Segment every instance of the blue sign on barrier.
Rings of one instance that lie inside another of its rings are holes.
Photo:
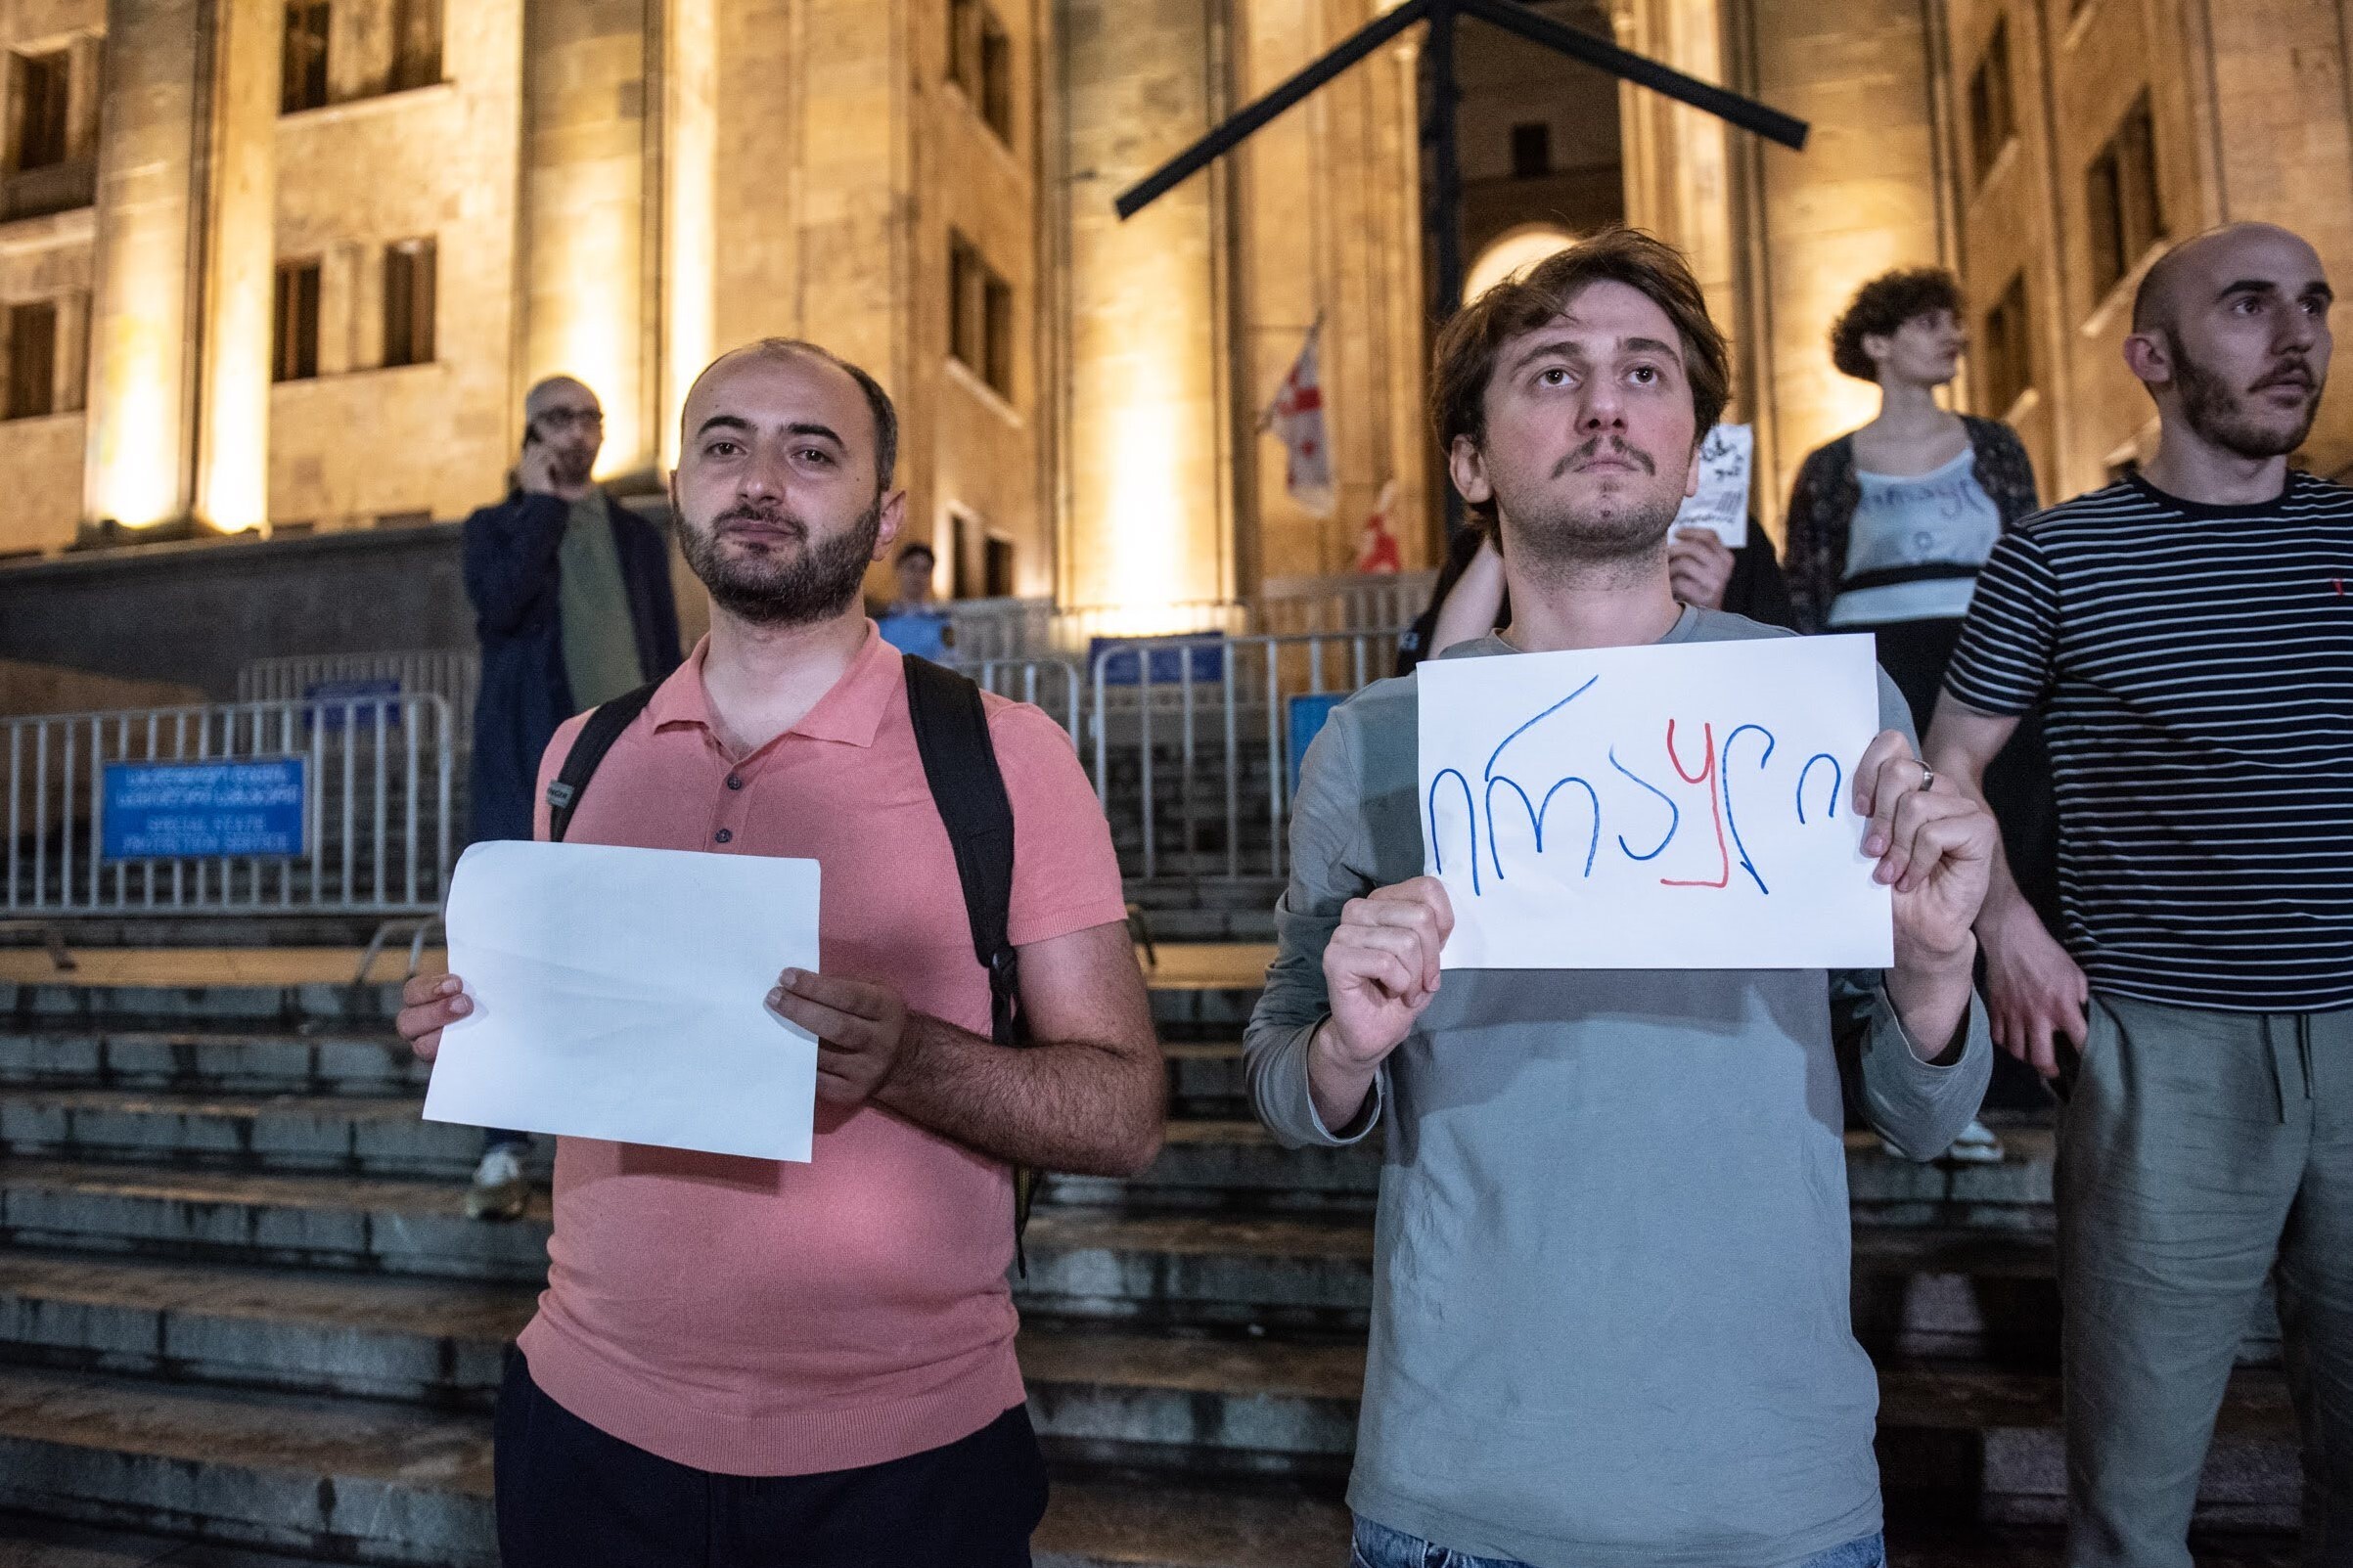
[[[1348,698],[1349,693],[1323,693],[1291,696],[1289,700],[1289,776],[1290,791],[1296,794],[1306,752],[1334,710]]]
[[[1103,683],[1108,687],[1133,687],[1149,683],[1154,686],[1179,685],[1186,680],[1188,663],[1194,683],[1215,683],[1223,680],[1226,652],[1224,633],[1213,632],[1176,639],[1151,639],[1100,637],[1091,638],[1088,656],[1092,668],[1099,659]]]
[[[188,763],[108,763],[104,769],[102,856],[108,862],[167,858],[292,857],[304,854],[307,793],[305,758],[284,758]]]
[[[401,681],[395,677],[325,679],[308,684],[302,694],[303,702],[321,704],[311,712],[330,733],[344,729],[347,716],[354,723],[374,725],[378,711],[384,712],[385,725],[398,726],[401,715]]]

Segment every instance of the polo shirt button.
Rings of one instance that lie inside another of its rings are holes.
[[[716,841],[722,844],[730,843],[733,837],[732,830],[725,829],[720,829],[715,835]]]
[[[738,775],[731,774],[726,780],[726,786],[731,790],[741,790],[744,786],[744,780]]]

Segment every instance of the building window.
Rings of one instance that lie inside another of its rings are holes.
[[[1974,179],[1981,182],[2016,131],[2006,19],[1998,18],[1968,84],[1968,111]]]
[[[2090,245],[2092,298],[2101,301],[2164,235],[2155,160],[2153,128],[2149,92],[2142,91],[2115,132],[2091,162],[2086,173],[2087,228]]]
[[[284,381],[315,378],[318,374],[320,267],[316,260],[281,263],[276,272],[274,297],[273,381]]]
[[[41,55],[15,55],[10,58],[9,99],[14,111],[11,124],[9,168],[16,173],[62,165],[68,157],[69,128],[68,112],[70,74],[68,54],[63,50]]]
[[[996,135],[1010,145],[1013,138],[1012,42],[985,0],[949,0],[949,73]]]
[[[56,376],[58,341],[58,311],[53,301],[12,305],[5,316],[7,374],[5,417],[11,420],[42,417],[57,412]]]
[[[395,243],[385,249],[384,280],[384,366],[392,367],[430,363],[435,357],[436,241],[429,238]]]
[[[328,72],[331,6],[324,0],[295,0],[286,6],[282,58],[282,112],[290,113],[324,107],[328,102]]]
[[[1550,125],[1544,122],[1532,122],[1514,125],[1511,132],[1511,159],[1514,178],[1522,180],[1542,178],[1552,174]]]
[[[977,250],[959,235],[950,234],[950,352],[1003,397],[1013,397],[1014,321],[1012,288],[988,266]]]
[[[1977,352],[1979,388],[1983,396],[1983,412],[1994,418],[2006,417],[2035,381],[2023,273],[2014,274],[1999,299],[1985,316]]]
[[[1013,541],[991,533],[983,539],[983,597],[994,599],[1013,598],[1016,593],[1016,547]]]
[[[396,0],[393,10],[393,62],[387,89],[395,92],[432,85],[441,80],[442,63],[443,0]]]

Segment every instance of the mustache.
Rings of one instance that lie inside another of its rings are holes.
[[[1579,446],[1557,463],[1551,477],[1558,478],[1563,476],[1578,465],[1600,454],[1604,444],[1604,437],[1596,436]],[[1613,435],[1606,438],[1611,456],[1624,459],[1636,465],[1647,474],[1655,474],[1655,464],[1648,454],[1629,444],[1621,437]]]
[[[809,531],[806,522],[785,510],[739,505],[720,514],[711,521],[714,533],[734,522],[780,530],[789,534],[797,542],[806,541]]]
[[[2316,385],[2316,380],[2307,361],[2299,357],[2286,360],[2250,386],[2249,390],[2256,391],[2279,385],[2293,385],[2309,391]]]

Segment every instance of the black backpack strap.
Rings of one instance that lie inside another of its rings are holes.
[[[930,792],[951,838],[976,958],[990,974],[993,1039],[1004,1045],[1019,1044],[1018,957],[1009,940],[1008,926],[1015,859],[1015,826],[1010,800],[999,769],[978,686],[962,675],[915,655],[904,655],[910,715]]]
[[[612,744],[646,707],[662,683],[657,679],[594,708],[569,749],[556,779],[546,791],[550,810],[549,841],[564,841],[580,794]]]
[[[1009,937],[1009,915],[1015,864],[1015,825],[1010,801],[996,758],[979,688],[968,677],[909,653],[903,658],[911,720],[929,789],[952,843],[975,955],[990,976],[992,1037],[999,1045],[1019,1046],[1026,1041],[1018,1007],[1018,959]],[[1017,1265],[1026,1277],[1022,1238],[1034,1194],[1036,1172],[1018,1166],[1015,1173]]]

